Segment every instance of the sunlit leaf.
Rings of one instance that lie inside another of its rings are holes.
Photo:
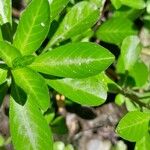
[[[50,22],[50,13],[48,0],[32,0],[28,7],[25,10],[21,16],[17,30],[14,38],[14,42],[13,43],[16,48],[18,48],[23,55],[27,55],[31,54],[37,50],[40,46],[46,37],[49,30]]]
[[[35,60],[30,66],[33,69],[42,73],[58,76],[62,77],[81,78],[90,76],[95,75],[103,71],[113,62],[114,58],[114,56],[106,49],[96,44],[92,43],[71,43],[57,48],[42,55],[38,56]]]

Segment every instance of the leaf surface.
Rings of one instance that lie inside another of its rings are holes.
[[[12,19],[12,9],[11,8],[12,6],[11,2],[12,4],[11,0],[0,0],[0,24],[2,25],[6,23],[10,23],[11,25]]]
[[[53,45],[59,42],[77,35],[84,32],[85,31],[91,27],[95,24],[99,17],[99,11],[96,5],[93,3],[85,1],[84,1],[77,4],[73,7],[71,9],[67,14],[64,19],[60,25],[58,29],[52,38],[48,46],[48,48]]]
[[[117,17],[109,19],[102,24],[97,31],[96,36],[97,34],[97,38],[105,42],[111,43],[113,44],[120,45],[125,37],[126,37],[130,35],[135,35],[137,32],[134,28],[133,22],[128,19],[123,17]]]
[[[6,42],[0,41],[0,58],[10,67],[12,67],[12,61],[16,58],[20,56],[21,56],[20,52],[14,47],[8,43]]]
[[[123,4],[130,7],[137,9],[141,9],[145,8],[146,5],[144,0],[120,0],[122,4]]]
[[[121,56],[123,60],[125,66],[125,70],[129,70],[132,69],[132,68],[135,64],[136,62],[139,58],[140,53],[142,49],[141,45],[140,40],[137,36],[128,36],[130,37],[126,37],[123,41],[121,48]]]
[[[114,56],[106,49],[96,44],[92,43],[72,43],[57,48],[42,55],[37,57],[34,62],[30,65],[31,68],[42,73],[58,76],[62,77],[81,78],[90,76],[95,75],[106,69],[113,61],[114,60]]]
[[[4,83],[6,81],[7,75],[7,70],[5,70],[1,68],[0,69],[0,84]]]
[[[83,105],[93,106],[97,106],[105,102],[105,101],[107,97],[107,85],[105,81],[105,78],[103,74],[101,74],[99,75],[83,79],[72,79],[68,78],[55,80],[47,80],[48,85],[49,85],[57,91],[62,94],[63,94],[71,100]]]
[[[119,125],[117,127],[117,131],[119,135],[120,136],[125,139],[131,141],[137,141],[141,139],[146,133],[148,130],[148,124],[150,119],[150,115],[149,113],[145,113],[137,111],[133,111],[128,113],[123,117],[119,123]]]
[[[149,143],[150,139],[150,134],[149,133],[145,133],[147,134],[140,140],[136,142],[135,150],[149,150],[150,148],[150,141]]]
[[[21,69],[16,69],[12,71],[14,79],[16,84],[25,91],[28,95],[28,97],[31,97],[31,101],[32,99],[35,105],[38,104],[40,108],[44,111],[46,111],[48,109],[50,101],[48,88],[44,79],[39,74],[32,70],[28,68],[19,68]]]
[[[13,43],[16,48],[18,48],[23,55],[29,55],[36,51],[40,46],[46,37],[49,30],[50,22],[50,13],[48,0],[32,0],[31,2],[25,10],[22,15],[20,19],[14,39],[14,43]]]
[[[49,20],[53,21],[57,15],[59,15],[60,12],[61,14],[61,11],[65,8],[69,1],[70,0],[50,0],[50,17],[51,19]]]
[[[11,97],[10,104],[10,127],[13,144],[16,150],[41,150],[45,149],[46,150],[53,150],[52,139],[52,134],[48,125],[42,114],[36,105],[33,104],[35,103],[29,103],[34,100],[28,100],[24,106],[20,105],[12,98]]]

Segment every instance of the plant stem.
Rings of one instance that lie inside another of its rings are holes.
[[[140,101],[138,96],[135,94],[125,90],[121,90],[123,91],[120,91],[120,93],[134,102],[138,104],[140,105],[138,106],[144,107],[148,109],[150,109],[150,105],[142,102]]]

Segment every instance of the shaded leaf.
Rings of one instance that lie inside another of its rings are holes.
[[[50,104],[50,101],[48,88],[45,81],[43,77],[39,76],[41,75],[32,70],[28,68],[19,68],[21,69],[16,69],[12,71],[14,79],[16,84],[25,91],[28,95],[29,98],[30,96],[32,101],[33,99],[33,103],[36,105],[38,104],[43,111],[46,111],[48,108]]]
[[[106,49],[96,44],[92,43],[72,43],[57,48],[42,55],[38,56],[35,60],[30,66],[33,69],[40,72],[47,74],[63,77],[81,78],[90,76],[95,75],[106,69],[113,61],[114,60],[114,56]]]
[[[97,34],[97,38],[103,41],[114,44],[120,45],[125,37],[129,36],[130,35],[134,35],[138,32],[134,29],[134,26],[132,22],[133,21],[128,20],[127,18],[121,17],[117,17],[109,19],[102,24],[97,31],[96,36]]]
[[[0,107],[3,102],[3,100],[6,94],[7,94],[8,86],[6,81],[5,83],[1,84],[0,87]]]
[[[14,43],[13,43],[16,48],[18,48],[23,55],[29,55],[36,51],[39,48],[43,41],[46,37],[48,33],[50,24],[50,13],[48,0],[32,0],[28,7],[25,10],[22,15],[20,19],[19,24],[17,28],[16,34],[14,38]]]
[[[146,5],[144,0],[120,0],[122,4],[123,4],[130,7],[137,9],[141,9],[145,8]]]
[[[150,117],[150,115],[147,113],[145,113],[137,111],[133,111],[128,113],[123,117],[119,123],[119,125],[117,127],[117,132],[119,135],[120,136],[125,139],[131,141],[137,141],[141,139],[145,135],[148,130],[148,125]]]
[[[111,0],[112,5],[117,9],[119,9],[121,6],[121,0]]]
[[[18,104],[11,98],[10,103],[10,127],[13,144],[16,150],[41,150],[45,149],[46,150],[53,150],[52,138],[52,134],[48,125],[42,114],[39,109],[38,109],[34,103],[29,103],[35,100],[29,100],[29,98],[24,106],[22,106]]]
[[[49,85],[54,88],[54,89],[60,93],[65,95],[67,97],[76,102],[80,104],[91,106],[96,106],[101,104],[104,103],[107,97],[107,85],[105,81],[105,78],[103,74],[101,74],[96,76],[83,79],[72,79],[68,78],[55,80],[47,80],[48,85]]]

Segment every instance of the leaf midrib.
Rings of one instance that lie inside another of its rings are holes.
[[[32,33],[33,27],[38,16],[40,10],[42,1],[41,0],[39,5],[40,7],[38,7],[38,8],[35,14],[36,14],[34,18],[33,16],[33,20],[31,24],[31,28],[29,28],[28,34],[25,35],[27,35],[25,39],[21,45],[20,49],[22,53],[27,44],[31,33]]]

